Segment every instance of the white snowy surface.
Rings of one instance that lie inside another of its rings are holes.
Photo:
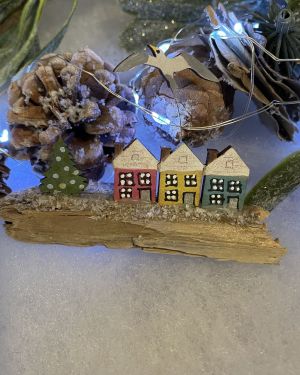
[[[275,209],[268,220],[268,227],[289,251],[280,266],[264,266],[217,262],[204,259],[147,254],[137,250],[108,250],[102,247],[78,248],[22,244],[11,239],[0,228],[0,374],[7,375],[120,375],[200,375],[298,375],[300,367],[300,327],[298,322],[300,314],[300,190],[298,189]],[[61,46],[62,50],[73,49],[88,45],[114,64],[126,55],[125,51],[118,50],[118,35],[131,18],[121,11],[116,1],[106,0],[79,0],[79,6],[70,28]],[[300,148],[300,135],[296,135],[294,143],[286,143],[278,140],[273,131],[262,125],[261,119],[255,117],[235,127],[228,128],[222,137],[211,141],[196,151],[204,163],[207,146],[220,149],[232,144],[251,169],[250,187],[272,167],[284,157]],[[42,41],[52,32],[66,13],[69,1],[51,0],[41,30]],[[38,180],[27,163],[20,165],[10,161],[12,173],[9,183],[16,190],[36,185]],[[166,144],[153,130],[140,124],[137,136],[150,147],[157,158],[161,144]],[[0,128],[5,126],[6,97],[0,99]],[[109,167],[103,179],[110,182],[113,170]],[[240,108],[244,98],[238,96],[236,108]]]

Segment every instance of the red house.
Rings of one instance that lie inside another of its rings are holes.
[[[150,201],[155,202],[156,198],[156,185],[158,160],[147,150],[148,149],[136,139],[124,149],[116,146],[116,153],[113,161],[114,173],[114,201],[125,201],[129,200],[138,201],[140,200],[145,201]]]

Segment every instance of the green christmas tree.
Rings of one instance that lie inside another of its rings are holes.
[[[79,170],[75,166],[71,156],[65,144],[61,138],[60,138],[54,146],[50,163],[49,167],[44,177],[41,181],[40,189],[42,193],[63,193],[67,195],[76,195],[81,193],[87,186],[87,182],[85,178],[81,176]]]

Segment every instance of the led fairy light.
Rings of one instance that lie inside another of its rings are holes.
[[[171,121],[163,116],[156,113],[157,112],[151,111],[151,115],[155,120],[158,123],[164,125],[170,125],[171,123]],[[134,90],[133,91],[133,98],[134,96],[136,106],[139,106],[138,108],[140,107],[139,104],[139,97],[138,93]]]
[[[7,129],[4,129],[1,135],[0,136],[0,143],[4,143],[8,142],[9,138],[9,134]]]
[[[290,59],[284,58],[279,58],[273,54],[269,51],[262,45],[253,38],[249,36],[244,34],[238,35],[228,35],[224,30],[220,29],[218,29],[213,32],[210,36],[211,38],[232,39],[238,39],[242,40],[244,39],[250,41],[275,61],[280,63],[283,62],[294,62],[299,64],[300,62],[300,58],[294,58]]]
[[[216,29],[210,34],[210,39],[238,39],[247,43],[250,48],[251,52],[250,80],[251,84],[247,103],[245,107],[243,115],[241,115],[229,120],[211,125],[198,127],[186,125],[181,126],[173,124],[168,124],[181,129],[179,130],[200,131],[209,130],[232,125],[262,113],[281,106],[300,104],[300,101],[282,101],[274,100],[257,110],[249,112],[251,101],[253,97],[255,76],[254,68],[255,68],[255,45],[270,57],[277,62],[293,62],[300,63],[300,58],[288,59],[282,59],[275,56],[263,46],[253,38],[247,35],[241,23],[236,21],[234,28],[235,33],[224,25],[216,27]],[[179,35],[185,30],[186,26],[181,28],[172,39],[162,43],[166,45],[172,46],[175,42],[179,40]],[[154,114],[153,119],[163,125],[169,125],[164,121],[157,121],[158,116]],[[145,112],[144,107],[140,106],[138,108]],[[255,24],[255,28],[257,28],[259,24]],[[197,24],[196,20],[193,24]]]
[[[135,102],[129,100],[113,91],[97,78],[94,74],[87,71],[83,69],[84,72],[92,77],[99,84],[111,94],[120,99],[134,106],[142,111],[147,114],[160,120],[162,124],[179,128],[181,130],[188,130],[199,131],[208,130],[228,126],[249,118],[256,115],[264,112],[281,105],[291,105],[300,104],[300,100],[298,101],[294,101],[284,102],[275,100],[271,102],[263,107],[259,109],[223,122],[215,124],[202,127],[193,127],[189,126],[172,124],[170,120],[146,108]],[[225,34],[224,38],[246,38],[240,35],[236,36],[229,36],[229,37]],[[257,42],[255,41],[257,45],[267,52],[271,57],[275,55],[273,55]],[[281,62],[281,60],[285,60],[291,61],[288,59],[281,59],[275,58]],[[254,40],[250,37],[247,37],[247,39]],[[65,58],[58,55],[62,59],[66,60]],[[300,58],[295,60],[300,62]],[[73,65],[79,68],[74,63]]]
[[[130,104],[148,114],[151,116],[155,116],[158,119],[164,124],[166,125],[170,125],[170,120],[166,119],[162,116],[146,108],[141,106],[137,103],[129,100],[121,95],[120,95],[112,90],[95,76],[94,74],[86,70],[82,69],[82,71],[92,77],[97,83],[111,94],[117,98]],[[71,63],[66,59],[63,57],[58,55],[58,57],[62,58],[63,59],[72,65],[78,68],[80,68],[76,65]],[[135,96],[135,101],[137,97],[138,96]]]
[[[300,100],[284,101],[274,100],[258,109],[250,112],[245,113],[232,119],[218,123],[210,125],[198,127],[181,124],[181,118],[179,108],[179,104],[175,97],[174,97],[177,107],[180,124],[173,124],[171,120],[155,112],[144,107],[139,104],[139,94],[133,89],[134,102],[113,91],[92,73],[83,69],[72,63],[64,57],[57,55],[58,58],[60,58],[91,76],[97,83],[111,94],[120,100],[124,101],[152,117],[157,122],[163,125],[174,127],[179,129],[179,139],[182,140],[183,130],[196,131],[202,131],[220,128],[235,124],[244,120],[279,107],[281,106],[294,105],[300,105]],[[238,34],[232,35],[232,31],[230,29],[230,36],[225,27],[214,30],[209,37],[212,39],[238,39],[242,41],[246,41],[251,50],[251,88],[249,94],[249,102],[252,99],[254,86],[254,75],[255,53],[254,44],[263,52],[277,62],[293,62],[300,63],[300,58],[288,59],[282,59],[275,56],[257,41],[251,37],[243,33],[243,29],[241,24],[237,23],[234,28]],[[0,151],[8,157],[16,161],[18,165],[23,165],[25,162],[21,162],[11,155],[6,147],[9,141],[9,133],[7,129],[4,129],[0,135]],[[39,177],[35,172],[34,174]]]
[[[111,94],[120,100],[124,101],[152,117],[157,122],[163,125],[174,127],[179,129],[179,137],[182,138],[182,130],[197,131],[204,131],[232,125],[242,121],[280,106],[295,105],[300,104],[300,100],[288,101],[282,101],[274,100],[257,110],[245,113],[232,119],[218,123],[210,125],[198,127],[181,124],[181,119],[179,105],[175,97],[174,99],[177,105],[178,114],[180,122],[179,125],[174,124],[167,118],[153,111],[146,108],[139,104],[139,97],[137,92],[133,89],[134,102],[131,101],[112,90],[95,76],[94,74],[86,70],[81,70],[92,77],[97,83]],[[223,26],[215,29],[210,36],[211,39],[238,39],[243,41],[247,41],[251,51],[251,88],[249,94],[249,102],[252,99],[254,87],[254,74],[255,54],[254,45],[278,63],[285,62],[293,62],[300,63],[300,58],[286,59],[279,58],[274,55],[253,38],[245,34],[244,34],[242,26],[240,23],[236,23],[234,29],[239,34],[232,35],[232,31]],[[0,137],[0,141],[2,144],[8,142],[9,138],[9,134],[7,130],[4,130]],[[178,36],[182,30],[182,28],[172,40],[164,45],[163,46],[166,51],[168,46],[172,45],[173,41],[177,40]],[[0,152],[22,164],[7,152],[9,151],[0,146]],[[82,69],[74,64],[64,57],[60,55],[56,56],[60,58],[79,69]]]
[[[287,59],[279,58],[273,54],[253,38],[245,34],[241,23],[237,22],[234,26],[234,30],[239,34],[232,35],[232,31],[228,29],[225,25],[220,26],[213,31],[210,35],[210,39],[237,39],[247,41],[250,47],[251,51],[251,64],[250,68],[251,76],[251,87],[250,89],[248,103],[246,107],[249,109],[250,103],[253,96],[254,86],[254,82],[255,52],[254,45],[255,45],[270,57],[274,60],[279,63],[284,62],[291,62],[300,63],[300,58]],[[263,113],[279,106],[294,105],[300,104],[300,100],[288,101],[282,101],[274,100],[257,110],[245,113],[242,115],[229,120],[211,125],[198,127],[194,127],[184,125],[182,129],[192,131],[201,131],[214,129],[227,126],[232,125],[259,114]],[[184,29],[183,27],[174,37],[174,41],[176,41],[179,35]]]
[[[254,91],[255,69],[255,61],[256,57],[255,52],[255,46],[256,46],[274,60],[279,63],[284,62],[291,62],[300,63],[300,58],[284,59],[279,58],[266,49],[266,48],[254,39],[247,35],[241,22],[237,21],[233,26],[234,32],[224,24],[216,23],[214,27],[215,29],[208,38],[213,39],[238,39],[247,43],[251,50],[250,82],[251,83],[248,101],[244,111],[244,114],[233,119],[208,126],[192,127],[187,125],[182,128],[186,130],[197,131],[214,129],[237,123],[243,120],[277,107],[282,106],[300,104],[300,101],[282,101],[274,100],[259,109],[255,111],[249,112],[250,105]],[[181,40],[180,36],[189,26],[198,24],[199,20],[195,21],[182,27],[170,41],[170,46]],[[253,23],[253,29],[259,28],[259,23]],[[278,113],[279,117],[282,114]]]
[[[11,157],[8,153],[8,151],[4,148],[8,142],[9,140],[9,133],[7,129],[4,129],[0,135],[0,153],[1,153],[7,156],[7,157]]]

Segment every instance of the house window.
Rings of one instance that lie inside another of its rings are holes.
[[[178,186],[178,179],[176,174],[168,174],[166,175],[165,184],[167,186]]]
[[[233,169],[234,165],[234,163],[233,159],[229,159],[226,161],[226,165],[225,168],[228,169]]]
[[[187,164],[188,160],[187,156],[180,156],[178,161],[179,161],[180,164]]]
[[[127,199],[132,198],[132,189],[130,188],[124,188],[120,189],[120,198],[123,199]]]
[[[197,178],[195,174],[191,175],[185,175],[184,179],[185,181],[185,186],[188,187],[193,186],[197,186]]]
[[[222,194],[213,194],[209,196],[210,200],[210,204],[213,205],[223,205],[224,201],[224,195]]]
[[[170,201],[177,202],[178,200],[178,190],[169,190],[165,192],[165,201]]]
[[[210,190],[215,191],[224,191],[224,179],[211,178],[213,179],[210,180]]]
[[[127,173],[120,173],[119,176],[119,185],[122,186],[133,186],[134,184],[134,178],[133,173],[129,172]]]
[[[139,159],[139,154],[132,154],[131,160],[134,161],[138,161]]]
[[[151,174],[147,172],[148,173],[143,172],[141,174],[140,172],[138,176],[139,178],[139,183],[140,185],[149,186],[151,185]]]
[[[234,181],[232,180],[228,182],[228,192],[233,193],[241,193],[242,191],[242,185],[241,181]]]

